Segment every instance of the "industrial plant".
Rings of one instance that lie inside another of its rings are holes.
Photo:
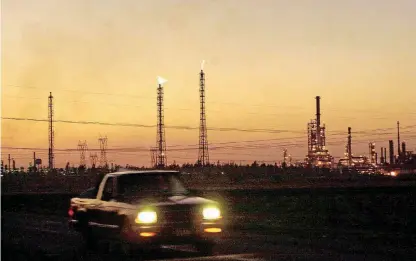
[[[368,155],[357,155],[353,153],[353,135],[352,128],[348,127],[346,133],[346,138],[345,153],[336,163],[329,151],[326,144],[326,126],[321,121],[321,97],[316,95],[316,112],[315,119],[311,119],[307,124],[307,154],[303,163],[292,164],[292,158],[285,147],[283,150],[283,161],[278,165],[283,168],[298,166],[302,166],[315,169],[328,169],[376,171],[390,173],[393,169],[395,173],[416,173],[416,156],[413,152],[406,149],[406,144],[404,141],[400,143],[400,124],[397,120],[397,154],[395,154],[395,145],[393,139],[389,140],[388,156],[386,147],[380,147],[380,154],[377,153],[376,143],[373,141],[368,141]],[[167,159],[163,102],[164,84],[168,81],[159,76],[158,78],[156,105],[157,114],[156,137],[156,146],[150,148],[151,168],[159,168],[161,169],[169,167]],[[203,66],[205,62],[202,62],[199,74],[199,97],[200,101],[199,114],[199,134],[198,153],[195,166],[202,170],[216,166],[210,163],[209,156],[208,141],[205,105],[205,83],[206,77]],[[47,170],[50,171],[56,170],[55,162],[54,141],[55,134],[54,129],[54,106],[52,92],[48,97],[48,155]],[[99,154],[90,152],[89,156],[91,168],[105,170],[109,170],[109,161],[107,157],[108,137],[100,135],[98,139],[100,149]],[[87,169],[87,158],[88,146],[86,141],[79,141],[76,150],[80,153],[79,168]],[[8,161],[8,165],[4,166],[2,159],[2,172],[16,169],[16,163],[13,157],[9,153]],[[42,160],[36,157],[36,152],[33,152],[33,170],[36,171],[41,168]]]
[[[326,147],[326,143],[325,124],[321,125],[320,100],[320,96],[316,96],[316,118],[311,120],[307,125],[308,147],[308,153],[306,159],[306,163],[310,166],[331,168],[333,164],[333,158]]]

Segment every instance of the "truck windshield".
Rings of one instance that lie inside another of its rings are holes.
[[[156,195],[161,193],[165,194],[174,195],[184,195],[188,193],[187,189],[183,185],[179,178],[173,174],[130,174],[118,177],[118,189],[119,193],[126,197],[135,197]]]

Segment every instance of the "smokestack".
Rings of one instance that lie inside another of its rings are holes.
[[[351,146],[352,148],[351,143],[351,127],[348,127],[348,154],[349,166],[353,165],[352,164],[352,151]]]
[[[34,151],[33,153],[33,163],[34,171],[35,173],[37,169],[36,162],[36,155]]]
[[[320,96],[316,96],[316,116],[317,124],[320,128]]]
[[[320,115],[321,117],[320,110],[320,96],[316,96],[316,115],[317,133],[317,143],[319,148],[321,148],[321,137],[320,120]]]
[[[380,154],[380,164],[384,164],[384,156],[382,155],[384,155],[383,151],[383,147],[379,148],[381,149]]]
[[[388,149],[384,148],[384,162],[387,163],[387,150]]]
[[[379,153],[375,152],[375,164],[378,165],[378,154]]]
[[[397,136],[398,152],[398,156],[399,158],[401,154],[400,151],[400,129],[399,124],[400,124],[398,120],[397,123]]]
[[[8,156],[8,169],[10,173],[11,167],[11,157],[9,153]]]
[[[402,159],[405,160],[406,158],[406,143],[404,142],[402,142],[402,152],[401,150],[402,155]]]
[[[394,164],[394,147],[393,140],[389,140],[389,154],[390,162],[388,163],[393,164]]]

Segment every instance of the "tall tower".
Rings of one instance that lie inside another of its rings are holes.
[[[84,142],[79,141],[78,146],[78,148],[77,148],[80,153],[80,165],[78,166],[82,166],[86,167],[87,163],[86,165],[86,159],[85,154],[88,148],[87,145],[87,143],[84,139]]]
[[[157,100],[157,143],[156,148],[157,146],[156,164],[157,168],[164,168],[166,165],[166,151],[165,130],[164,121],[163,98],[163,85],[167,80],[163,79],[162,77],[158,77]]]
[[[351,131],[351,127],[348,127],[348,146],[347,144],[348,148],[348,165],[351,166],[352,164],[352,142]]]
[[[50,170],[54,169],[54,138],[53,119],[54,114],[53,107],[53,97],[51,92],[50,91],[50,95],[48,98],[48,120],[49,124],[48,133],[49,142],[48,161],[48,166]]]
[[[198,163],[204,166],[208,164],[209,164],[208,139],[207,141],[207,137],[206,119],[205,108],[205,75],[203,70],[204,62],[206,61],[202,61],[200,75],[200,115],[199,138],[199,144],[198,159]]]
[[[316,115],[317,139],[317,146],[319,151],[322,147],[321,140],[321,131],[320,120],[321,116],[320,109],[320,96],[316,96]]]
[[[105,136],[106,137],[101,137],[98,139],[100,144],[100,167],[103,168],[107,168],[108,166],[106,150],[107,152],[107,137]]]
[[[400,151],[400,143],[401,145],[400,140],[400,124],[398,120],[397,123],[397,140],[398,154],[397,154],[400,159],[401,152]]]

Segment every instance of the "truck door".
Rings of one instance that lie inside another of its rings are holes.
[[[93,229],[94,233],[102,234],[104,232],[105,234],[106,230],[105,219],[105,214],[103,213],[105,210],[105,200],[109,197],[111,197],[112,191],[113,181],[113,177],[108,177],[103,179],[104,185],[102,193],[101,198],[98,198],[91,203],[88,210],[89,222],[90,227]]]
[[[119,228],[119,224],[116,223],[119,208],[118,203],[114,201],[114,199],[117,193],[117,177],[109,177],[105,185],[102,196],[102,203],[99,214],[99,218],[102,229],[108,236],[114,235]]]

